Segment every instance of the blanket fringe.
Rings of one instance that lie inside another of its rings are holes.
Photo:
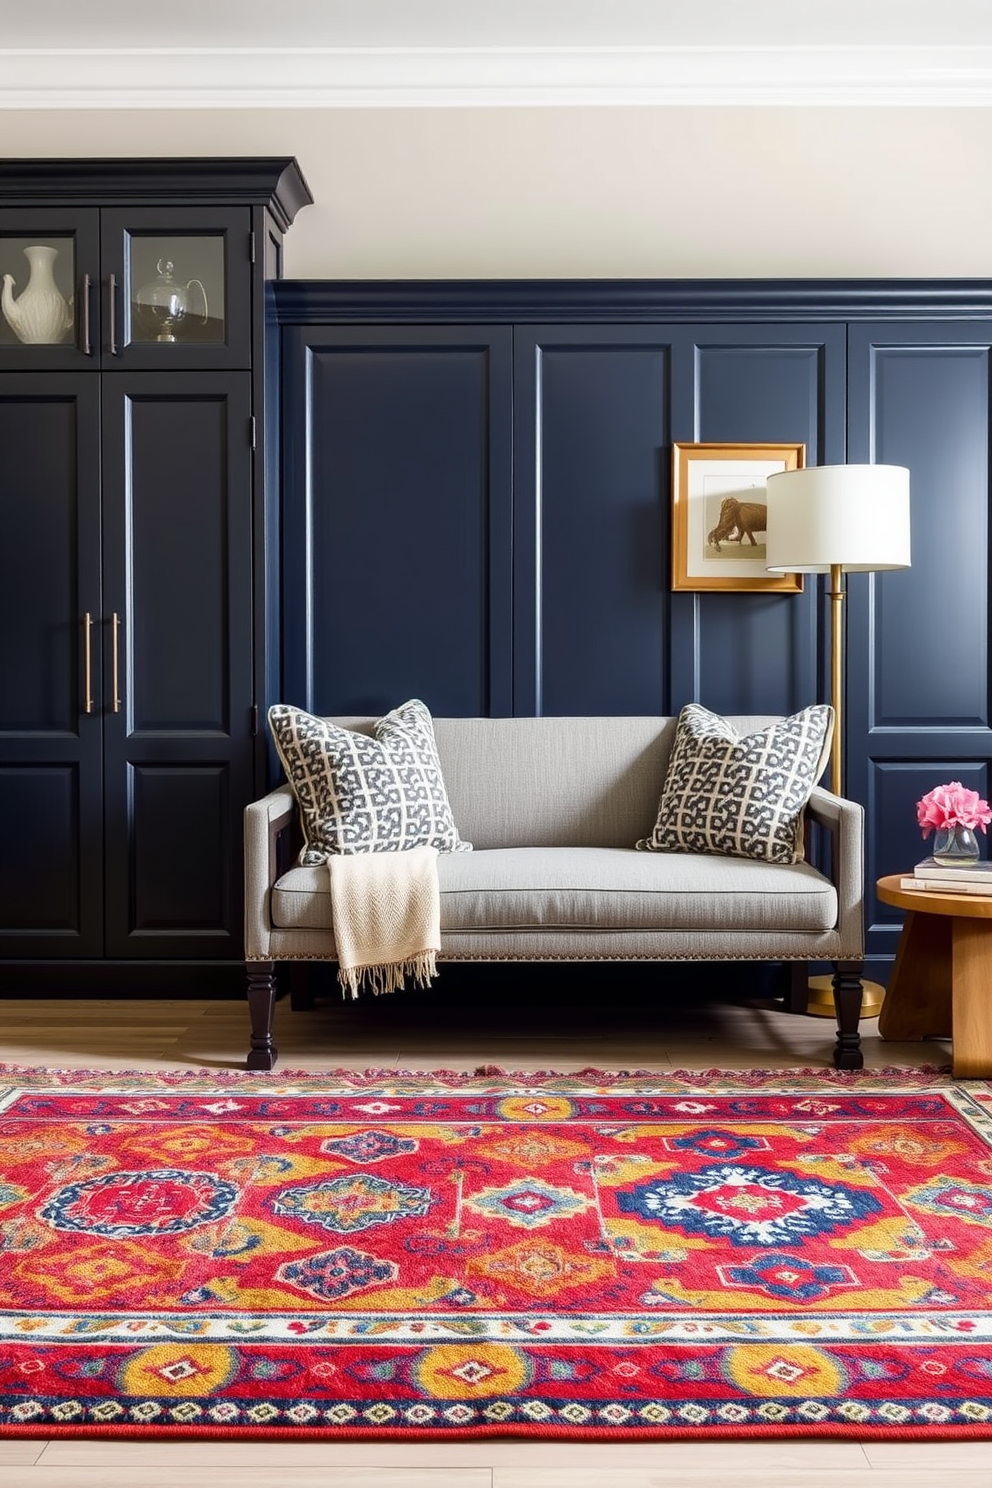
[[[402,990],[409,977],[417,988],[426,988],[437,975],[436,950],[429,949],[404,960],[395,962],[339,968],[338,981],[342,988],[342,995],[356,999],[362,990],[370,991],[376,995]]]

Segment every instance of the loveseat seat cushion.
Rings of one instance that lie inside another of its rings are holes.
[[[439,855],[441,932],[568,928],[619,930],[684,929],[692,930],[822,932],[837,925],[837,893],[831,883],[808,864],[781,865],[714,855],[639,853],[632,848],[596,848],[528,847]],[[330,883],[326,867],[296,867],[280,877],[272,892],[272,922],[278,928],[332,931]]]

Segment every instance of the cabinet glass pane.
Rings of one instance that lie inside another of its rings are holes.
[[[191,344],[224,343],[226,336],[224,313],[225,294],[224,239],[221,235],[129,234],[127,268],[128,341],[134,343]]]
[[[72,341],[74,315],[75,246],[72,236],[19,235],[0,234],[0,274],[3,284],[0,321],[0,347],[15,347],[22,345],[56,345]]]

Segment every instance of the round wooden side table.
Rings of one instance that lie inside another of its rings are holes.
[[[930,1037],[951,1037],[954,1076],[979,1077],[992,1075],[992,896],[901,889],[901,875],[888,875],[877,880],[877,895],[883,902],[907,911],[887,992],[879,1018],[879,1035],[887,1041],[915,1041]]]

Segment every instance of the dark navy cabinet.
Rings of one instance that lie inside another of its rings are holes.
[[[103,949],[103,721],[99,700],[102,623],[100,588],[102,565],[99,379],[79,373],[0,373],[0,821],[0,943],[3,955],[20,955],[26,950],[53,955],[101,956]]]
[[[241,853],[243,808],[265,781],[255,709],[264,685],[264,573],[266,277],[274,262],[272,247],[310,195],[292,160],[0,162],[0,269],[16,278],[0,331],[0,584],[0,952],[9,967],[25,963],[236,962],[242,956]],[[37,260],[39,247],[66,306],[67,326],[17,313],[31,295],[20,265]]]
[[[242,810],[252,796],[253,660],[251,532],[250,374],[109,373],[103,385],[103,570],[99,700],[104,728],[105,945],[108,956],[238,957],[240,943]]]

